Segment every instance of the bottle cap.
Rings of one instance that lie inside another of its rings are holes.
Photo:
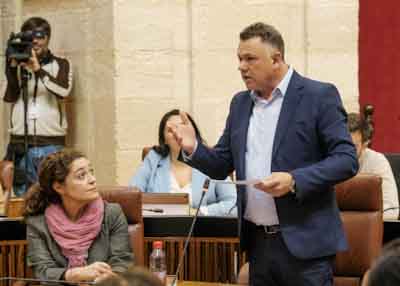
[[[154,241],[153,244],[153,248],[163,249],[162,248],[162,243],[163,245],[162,241]]]

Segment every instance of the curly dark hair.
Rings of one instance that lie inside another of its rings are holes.
[[[347,123],[350,134],[351,133],[359,131],[361,134],[363,144],[364,143],[372,139],[373,132],[371,131],[373,130],[371,125],[358,113],[349,113],[347,119]]]
[[[164,115],[161,120],[159,125],[158,134],[158,141],[159,145],[153,147],[154,150],[163,157],[169,156],[168,155],[170,150],[168,145],[167,145],[165,141],[164,130],[166,126],[166,124],[170,117],[175,116],[179,116],[181,112],[177,109],[173,109],[165,114]],[[204,139],[203,139],[199,130],[195,122],[191,116],[187,113],[186,114],[194,129],[198,141],[202,143],[205,143]]]
[[[62,149],[60,151],[50,154],[41,161],[38,170],[38,182],[31,187],[25,197],[24,217],[32,216],[44,213],[47,206],[52,203],[61,203],[61,197],[53,188],[53,183],[57,182],[62,183],[64,182],[70,171],[72,163],[77,159],[82,158],[87,158],[84,154],[78,151],[70,149]]]
[[[283,38],[280,32],[274,27],[265,23],[259,22],[255,22],[257,23],[252,24],[241,31],[240,36],[240,40],[245,41],[250,39],[259,37],[263,41],[261,42],[267,43],[278,50],[281,54],[283,61],[285,57],[285,47]]]

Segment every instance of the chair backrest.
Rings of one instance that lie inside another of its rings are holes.
[[[131,246],[135,256],[135,264],[137,265],[144,266],[144,230],[142,212],[142,193],[138,189],[133,187],[119,186],[99,186],[98,189],[101,194],[103,199],[107,201],[120,204],[123,211],[127,218],[128,224],[128,229],[130,236],[131,242]]]
[[[398,194],[399,206],[400,204],[400,153],[385,153],[384,155],[388,160],[392,170],[395,180],[397,188]]]
[[[378,256],[382,248],[383,234],[382,199],[382,179],[378,176],[370,174],[360,174],[336,186],[336,196],[349,246],[348,251],[337,253],[334,272],[335,276],[341,277],[345,283],[335,283],[335,285],[359,285],[363,275],[370,267],[372,263]]]
[[[4,196],[3,197],[4,214],[9,217],[9,203],[11,196],[13,184],[14,170],[14,165],[12,161],[3,160],[1,161],[0,162],[0,184],[3,191]]]

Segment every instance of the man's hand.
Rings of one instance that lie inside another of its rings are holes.
[[[97,284],[98,283],[99,283],[108,278],[113,276],[117,276],[117,274],[113,272],[109,273],[106,273],[101,275],[96,278],[95,278],[93,282]]]
[[[18,63],[16,59],[14,58],[13,58],[9,59],[9,61],[10,67],[15,68],[18,66]]]
[[[290,192],[294,182],[294,180],[291,174],[286,172],[273,172],[270,176],[258,183],[254,185],[254,187],[272,195],[274,197],[280,197]]]
[[[28,68],[34,72],[37,72],[40,68],[40,64],[35,51],[32,48],[32,55],[30,59],[26,63],[22,62],[21,65],[22,67],[27,68]]]
[[[189,155],[193,153],[196,143],[196,134],[194,129],[185,112],[180,111],[180,115],[182,122],[183,123],[176,124],[168,122],[167,125],[167,130],[172,133],[179,146]]]

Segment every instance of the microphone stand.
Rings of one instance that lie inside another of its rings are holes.
[[[25,192],[27,192],[28,186],[28,175],[27,177],[28,171],[28,82],[30,74],[29,73],[26,69],[20,66],[21,83],[24,111],[24,150],[25,168],[24,173],[25,173],[24,177],[25,185]]]
[[[0,282],[5,281],[21,281],[31,283],[41,283],[39,284],[46,283],[54,283],[61,284],[76,285],[83,284],[94,285],[97,283],[90,281],[84,282],[82,281],[78,282],[62,280],[58,280],[42,279],[28,278],[8,277],[3,277],[5,278],[0,278]]]
[[[199,215],[200,207],[205,196],[208,190],[210,182],[211,181],[207,178],[204,183],[203,185],[203,189],[199,204],[199,206],[197,209],[190,228],[189,232],[185,241],[184,249],[179,261],[174,278],[171,284],[171,286],[175,286],[175,284],[177,280],[180,269],[182,266],[184,257],[185,257],[188,245],[190,241],[198,215]]]

